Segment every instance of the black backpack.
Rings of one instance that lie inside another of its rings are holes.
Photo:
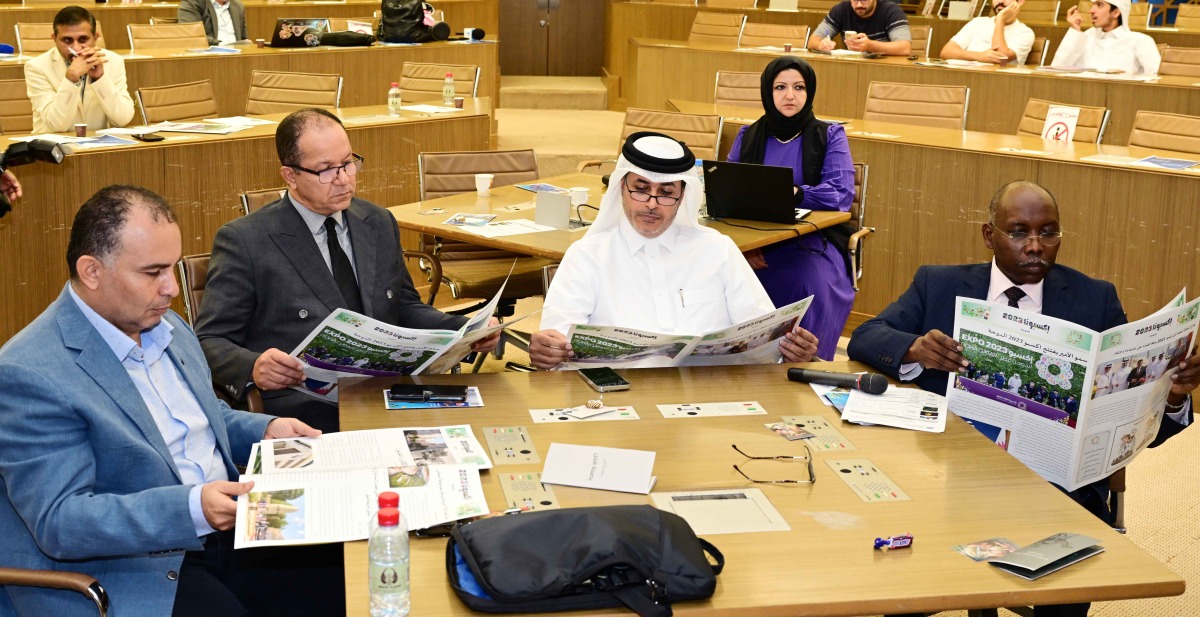
[[[420,43],[447,39],[450,33],[450,27],[444,22],[438,22],[432,27],[426,26],[424,22],[425,10],[433,10],[432,6],[420,0],[383,0],[381,7],[381,18],[378,31],[378,40],[387,43]]]

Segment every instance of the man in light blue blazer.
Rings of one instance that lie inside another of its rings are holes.
[[[206,361],[193,332],[168,306],[179,291],[173,272],[181,250],[180,231],[172,208],[155,194],[137,187],[108,186],[96,194],[77,212],[66,257],[72,278],[49,308],[0,350],[0,566],[85,572],[107,587],[115,617],[207,614],[238,615],[246,613],[232,589],[234,571],[230,560],[236,496],[248,492],[253,483],[239,483],[234,461],[246,461],[252,444],[261,439],[320,434],[297,420],[235,411],[215,398]],[[95,613],[88,600],[72,592],[19,586],[0,587],[0,615],[56,616]]]

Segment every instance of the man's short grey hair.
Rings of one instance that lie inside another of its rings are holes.
[[[1017,180],[1008,183],[999,188],[993,196],[989,204],[989,223],[994,224],[997,212],[999,207],[1006,196],[1013,191],[1020,188],[1028,188],[1033,189],[1042,193],[1047,197],[1057,213],[1059,208],[1057,200],[1052,193],[1040,185],[1032,181],[1024,180]]]

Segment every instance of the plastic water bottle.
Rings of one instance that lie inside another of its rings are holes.
[[[700,199],[699,218],[707,218],[708,214],[707,209],[703,167],[704,161],[700,159],[696,159],[694,170],[694,174],[698,177],[699,181],[698,183],[700,194]]]
[[[399,116],[402,103],[401,98],[401,91],[397,82],[392,82],[389,90],[387,99],[388,105],[388,112],[390,116]]]
[[[446,73],[442,93],[444,107],[445,106],[454,107],[455,90],[454,79],[452,73]]]
[[[382,508],[378,514],[378,526],[369,539],[369,589],[370,593],[369,608],[372,617],[403,617],[409,614],[410,606],[409,569],[409,540],[407,527],[398,508]]]

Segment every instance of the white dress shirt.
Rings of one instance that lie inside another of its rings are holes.
[[[1104,70],[1120,70],[1127,74],[1138,74],[1153,75],[1158,73],[1161,57],[1153,39],[1146,34],[1133,32],[1126,26],[1119,26],[1107,33],[1095,27],[1083,32],[1071,28],[1067,30],[1051,64],[1055,67],[1080,67]]]
[[[217,2],[216,0],[211,0],[216,17],[217,25],[217,37],[219,46],[236,42],[237,39],[230,11],[230,4],[228,0],[224,3]]]
[[[991,50],[993,46],[992,41],[995,30],[995,17],[978,17],[973,19],[960,29],[950,40],[956,44],[965,51],[972,52],[981,52]],[[1035,40],[1035,33],[1027,26],[1018,20],[1004,27],[1004,39],[1006,44],[1016,55],[1016,64],[1024,64]]]

